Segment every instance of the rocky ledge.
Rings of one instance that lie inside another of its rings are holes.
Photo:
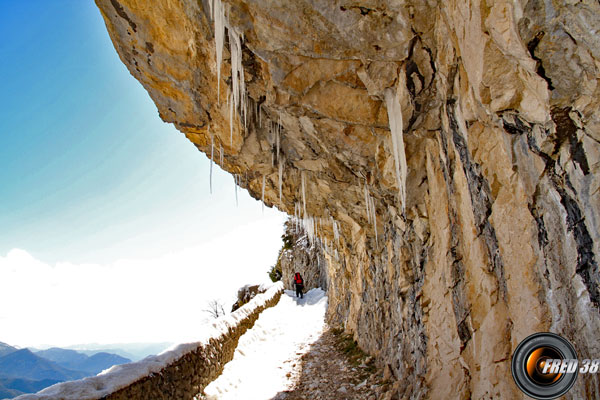
[[[557,331],[572,341],[581,357],[600,356],[599,220],[600,100],[600,3],[595,0],[451,0],[447,1],[337,0],[172,0],[168,1],[96,0],[120,58],[151,95],[163,120],[174,124],[202,151],[236,177],[236,182],[257,198],[300,219],[311,240],[319,244],[325,254],[329,297],[328,320],[334,326],[343,326],[380,365],[388,365],[402,398],[519,398],[510,374],[510,357],[518,342],[535,331]],[[579,378],[567,398],[600,397],[597,374]]]

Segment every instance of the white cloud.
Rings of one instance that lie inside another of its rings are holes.
[[[269,280],[266,273],[275,260],[281,243],[278,239],[282,232],[283,215],[277,215],[238,228],[199,246],[167,254],[154,259],[124,259],[108,264],[76,264],[65,262],[50,265],[34,258],[25,250],[13,249],[4,257],[0,256],[0,340],[18,346],[38,346],[43,344],[63,346],[81,343],[149,342],[193,340],[208,315],[202,312],[209,299],[219,298],[225,301],[227,309],[232,305],[237,288],[245,284]]]

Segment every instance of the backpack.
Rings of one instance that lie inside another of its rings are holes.
[[[296,284],[303,284],[303,280],[299,273],[296,273],[294,279]]]

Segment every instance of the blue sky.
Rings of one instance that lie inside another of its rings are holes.
[[[223,243],[241,238],[231,233],[245,226],[253,226],[257,234],[246,238],[257,252],[252,257],[261,274],[274,262],[280,243],[283,215],[269,208],[262,213],[260,203],[239,191],[239,207],[235,204],[233,177],[215,167],[212,196],[208,188],[209,160],[180,133],[160,120],[155,106],[143,88],[129,73],[114,50],[100,14],[93,1],[69,0],[0,0],[0,186],[0,255],[8,264],[11,249],[21,249],[36,259],[53,267],[58,262],[81,264],[112,265],[126,259],[157,259],[222,238]],[[218,268],[240,268],[226,263]],[[207,258],[218,260],[214,254]]]
[[[15,247],[26,249],[35,256],[50,262],[63,260],[87,262],[109,261],[124,256],[149,256],[189,245],[229,230],[229,222],[244,223],[262,216],[259,204],[245,195],[239,207],[235,206],[233,179],[225,173],[216,173],[215,194],[208,194],[208,160],[180,133],[160,120],[155,106],[145,91],[120,61],[111,43],[98,10],[92,1],[68,0],[36,1],[0,1],[0,74],[2,78],[0,90],[0,255]]]

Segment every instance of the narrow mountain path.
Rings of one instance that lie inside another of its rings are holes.
[[[246,399],[251,400],[269,400],[280,392],[292,387],[299,372],[300,358],[321,335],[324,328],[324,319],[327,302],[325,292],[320,289],[313,289],[304,295],[304,299],[297,299],[292,291],[286,291],[277,305],[262,312],[254,326],[241,337],[232,361],[226,364],[223,373],[218,378],[205,388],[205,399],[210,400]]]
[[[292,291],[286,291],[277,305],[263,312],[253,327],[241,337],[233,359],[225,367],[222,375],[206,387],[203,399],[212,400],[246,399],[251,400],[357,399],[390,400],[394,398],[393,389],[381,372],[374,367],[373,360],[360,351],[353,340],[340,332],[333,331],[324,322],[327,298],[321,289],[313,289],[304,295],[304,299],[297,299]]]
[[[383,374],[375,368],[372,358],[361,352],[351,338],[333,330],[326,328],[322,335],[311,347],[310,351],[303,355],[300,366],[301,372],[292,388],[280,393],[271,400],[323,400],[327,399],[346,400],[388,400],[397,399],[395,388],[383,379]]]

